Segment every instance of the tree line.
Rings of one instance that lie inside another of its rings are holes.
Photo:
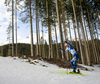
[[[99,63],[100,61],[100,44],[99,39],[100,35],[99,30],[100,32],[100,2],[99,0],[5,0],[5,4],[10,7],[7,10],[12,12],[12,21],[11,21],[7,30],[9,35],[10,34],[12,30],[12,54],[10,55],[14,56],[15,54],[14,49],[14,24],[15,26],[16,30],[16,56],[17,54],[17,49],[18,51],[17,44],[17,30],[18,26],[17,21],[16,22],[16,24],[15,25],[14,23],[14,11],[15,13],[16,19],[17,20],[17,13],[19,8],[22,10],[20,14],[21,20],[24,23],[30,23],[31,38],[30,55],[33,56],[34,56],[34,52],[36,52],[36,55],[41,55],[40,52],[41,45],[40,43],[42,42],[43,49],[42,52],[45,52],[45,48],[44,37],[44,27],[48,32],[48,43],[49,41],[48,50],[48,58],[54,58],[54,54],[56,53],[56,58],[60,58],[59,50],[58,47],[61,46],[61,48],[64,48],[63,42],[66,40],[70,40],[68,41],[79,51],[81,63],[84,64],[90,65],[93,63]],[[36,51],[34,51],[33,41],[33,20],[35,20],[36,26],[36,34],[37,38]],[[55,31],[55,45],[56,49],[53,48],[54,44],[52,41],[52,31]],[[42,30],[42,38],[41,36],[40,38],[40,33],[39,22],[41,22]],[[60,45],[58,43],[57,29],[58,31],[59,29]],[[67,60],[68,60],[72,59],[69,57],[71,57],[69,53],[66,55],[65,56]],[[24,1],[24,5],[20,5],[20,1]],[[44,41],[41,41],[41,37],[43,40]],[[63,53],[64,55],[64,52]]]

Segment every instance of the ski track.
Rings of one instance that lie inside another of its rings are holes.
[[[26,59],[20,59],[16,57],[0,57],[0,84],[100,84],[100,66],[99,68],[96,64],[94,67],[86,66],[87,67],[91,69],[94,69],[94,71],[83,71],[81,70],[82,73],[87,74],[87,76],[82,76],[70,74],[65,74],[55,73],[51,73],[55,71],[56,71],[56,72],[61,70],[65,70],[67,69],[57,67],[56,65],[50,64],[42,61],[36,60],[34,61],[38,61],[38,63],[34,63],[37,65],[31,64],[25,61],[29,61]],[[43,67],[42,65],[46,65],[48,67]]]

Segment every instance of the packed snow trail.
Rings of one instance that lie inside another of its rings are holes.
[[[83,71],[81,70],[82,73],[89,75],[90,76],[81,76],[68,74],[68,75],[66,74],[52,73],[54,71],[66,70],[67,69],[57,67],[56,65],[50,64],[42,61],[36,60],[34,61],[38,61],[34,64],[30,64],[29,62],[25,62],[29,60],[25,59],[20,59],[16,57],[17,58],[13,57],[0,57],[0,84],[100,84],[100,67],[96,66],[95,67],[91,67],[85,66],[91,69],[94,69],[94,71]],[[44,65],[45,65],[45,67],[41,66]]]

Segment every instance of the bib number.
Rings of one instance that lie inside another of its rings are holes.
[[[75,49],[73,49],[69,51],[71,52],[69,53],[74,54],[76,52]]]

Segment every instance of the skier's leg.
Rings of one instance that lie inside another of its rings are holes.
[[[78,68],[76,64],[78,59],[79,59],[79,55],[77,54],[73,55],[76,56],[74,58],[74,62],[73,63],[75,68],[77,69]]]
[[[78,61],[74,60],[73,65],[76,69],[78,68],[76,64],[77,62]]]
[[[74,65],[74,57],[70,62],[71,65],[73,69],[73,72],[76,73],[76,69]]]
[[[71,65],[74,70],[74,63],[73,65],[74,60],[72,59],[70,62]]]
[[[76,62],[77,63],[78,58],[75,58],[75,61],[73,62],[75,69],[76,67],[77,73],[80,73],[79,67],[78,69]]]

